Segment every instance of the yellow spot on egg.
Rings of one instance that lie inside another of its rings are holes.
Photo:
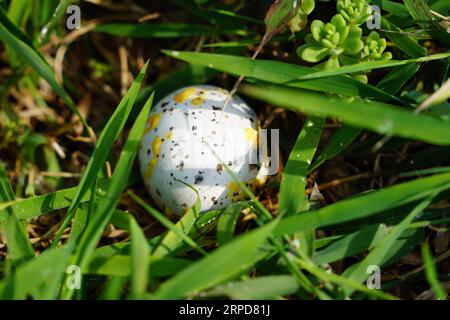
[[[148,166],[144,174],[144,181],[147,181],[152,176],[153,170],[157,163],[160,152],[161,143],[161,139],[160,137],[156,137],[153,141],[152,143],[153,157]]]
[[[249,127],[244,130],[245,137],[248,142],[252,144],[256,144],[258,135],[258,131],[254,129]]]
[[[161,113],[157,113],[152,115],[151,115],[148,120],[148,126],[146,130],[145,129],[145,133],[147,133],[151,131],[156,128],[159,123],[161,117]]]
[[[228,186],[227,189],[227,193],[229,200],[230,198],[232,202],[236,202],[242,200],[246,198],[246,194],[244,190],[243,191],[239,184],[233,181],[231,181]]]
[[[168,131],[166,135],[165,134],[165,138],[170,140],[170,138],[171,140],[173,136],[173,132],[172,131]]]
[[[187,88],[181,92],[174,96],[174,101],[178,103],[182,103],[189,99],[198,92],[197,88],[193,87],[188,87],[190,88]]]
[[[201,96],[197,97],[193,99],[192,98],[191,104],[195,106],[202,106],[200,105],[204,104],[205,100],[203,97],[204,96]]]

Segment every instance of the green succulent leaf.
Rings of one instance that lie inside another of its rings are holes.
[[[315,63],[320,61],[326,57],[329,53],[329,49],[319,46],[315,46],[306,44],[298,48],[297,52],[300,57],[304,60],[308,62]]]
[[[307,15],[308,15],[314,10],[315,6],[315,0],[303,0],[300,7],[300,10]]]
[[[311,24],[310,31],[311,29],[311,34],[314,40],[318,42],[320,42],[325,25],[322,21],[318,20],[314,20]]]
[[[385,39],[380,37],[378,33],[373,30],[364,40],[364,46],[361,52],[361,61],[370,61],[389,60],[392,58],[392,54],[389,52],[383,52],[386,48],[387,44]]]
[[[350,25],[355,25],[357,26],[362,24],[368,20],[372,16],[372,11],[368,3],[364,0],[339,0],[337,3],[337,9],[340,14]]]

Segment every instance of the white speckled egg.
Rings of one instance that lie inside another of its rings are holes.
[[[258,175],[256,160],[259,123],[256,114],[243,100],[236,96],[230,100],[224,113],[222,109],[229,92],[221,88],[208,85],[198,85],[180,89],[162,99],[152,110],[149,116],[146,130],[141,142],[139,154],[140,168],[147,190],[155,201],[165,213],[180,215],[194,205],[197,198],[197,194],[180,180],[195,188],[199,193],[202,211],[224,208],[231,203],[244,199],[245,194],[220,162],[226,163],[230,168],[253,191],[263,181]]]

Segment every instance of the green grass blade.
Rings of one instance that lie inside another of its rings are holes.
[[[279,211],[281,216],[289,215],[308,210],[308,202],[305,194],[306,180],[309,168],[316,151],[320,139],[322,128],[326,119],[322,117],[310,116],[306,120],[303,128],[297,139],[294,147],[289,156],[281,181],[280,188]]]
[[[378,83],[377,87],[386,92],[391,94],[395,94],[402,88],[404,84],[414,76],[420,68],[420,64],[416,63],[406,64],[407,65],[397,67],[392,70]]]
[[[93,153],[89,161],[80,181],[75,195],[67,212],[66,217],[55,238],[52,245],[56,246],[64,230],[69,224],[72,217],[82,198],[92,187],[107,158],[112,146],[122,130],[133,106],[146,72],[148,64],[148,61],[144,66],[126,94],[122,99],[117,108],[111,117],[100,135]]]
[[[308,171],[309,168],[318,146],[323,126],[326,120],[324,117],[309,116],[306,120],[302,130],[299,135],[293,149],[290,154],[281,180],[279,197],[279,213],[281,217],[308,211],[308,199],[305,193]],[[297,250],[302,250],[307,256],[311,256],[314,251],[315,228],[310,230],[301,232],[294,235],[297,240],[301,244]]]
[[[441,191],[449,189],[450,173],[445,173],[415,180],[399,184],[383,189],[354,197],[349,199],[343,200],[310,213],[287,217],[281,220],[274,230],[274,235],[282,235],[310,229],[334,225],[368,217],[377,213],[425,198],[438,190]],[[341,213],[345,211],[345,215]]]
[[[248,32],[242,29],[215,29],[203,26],[179,23],[159,23],[143,24],[121,23],[108,23],[99,25],[92,31],[104,33],[111,35],[139,38],[173,38],[197,36],[216,36],[222,34],[234,34],[246,36]]]
[[[74,0],[64,0],[58,1],[56,7],[54,3],[49,5],[49,2],[56,2],[56,1],[52,0],[53,1],[44,1],[48,3],[46,15],[42,17],[42,22],[43,27],[40,32],[41,43],[47,43],[50,35],[51,31],[53,31],[60,22],[62,17],[66,14],[67,8]]]
[[[364,281],[368,277],[367,268],[372,265],[380,265],[394,243],[406,229],[416,216],[422,212],[429,205],[436,194],[432,194],[416,206],[401,223],[391,229],[389,234],[360,262],[344,271],[343,276],[353,281],[360,283]],[[341,293],[347,297],[353,292],[353,289],[347,287],[343,287]]]
[[[116,276],[112,276],[102,291],[99,296],[99,300],[119,300],[121,297],[122,292],[124,287],[125,286],[128,279],[125,277]]]
[[[390,31],[392,32],[386,32],[385,35],[387,37],[394,43],[395,47],[403,52],[412,58],[418,58],[427,55],[427,50],[421,46],[408,35],[405,34],[402,30],[382,16],[381,19],[381,27],[386,30]]]
[[[130,268],[132,259],[130,255],[120,254],[114,254],[110,256],[106,256],[95,254],[91,258],[86,269],[85,268],[83,274],[88,274],[123,277],[128,279],[132,273],[132,269]],[[161,278],[171,276],[183,270],[193,263],[191,261],[186,259],[172,258],[167,257],[159,259],[149,255],[148,258],[151,259],[151,269],[146,270],[151,272],[147,276],[154,278]]]
[[[337,275],[333,273],[329,273],[309,261],[295,258],[298,264],[312,274],[323,281],[330,282],[336,284],[341,287],[344,286],[366,293],[370,296],[388,300],[397,300],[398,298],[389,294],[385,293],[381,291],[369,289],[364,285],[345,277]]]
[[[129,176],[131,171],[133,162],[137,153],[139,144],[145,130],[146,122],[153,100],[153,94],[140,113],[131,129],[116,166],[107,192],[108,196],[100,199],[94,216],[90,220],[84,232],[80,237],[79,244],[75,253],[75,262],[83,270],[86,266],[92,253],[93,253],[105,227],[110,220],[117,202],[126,185]],[[63,298],[69,298],[74,293],[71,289],[62,291]]]
[[[131,235],[131,295],[130,293],[131,298],[138,299],[146,291],[149,278],[150,258],[150,248],[148,244],[145,236],[142,230],[135,220],[136,219],[131,219],[130,231]]]
[[[330,140],[309,168],[309,173],[316,169],[326,161],[334,157],[340,153],[356,139],[360,133],[361,129],[346,125],[344,125],[339,128],[336,131],[330,139]]]
[[[261,247],[267,240],[276,224],[277,220],[266,225],[243,235],[219,248],[207,256],[191,265],[162,284],[155,293],[154,298],[159,299],[178,299],[196,294],[196,293],[228,280],[233,277],[247,270],[266,254]]]
[[[26,42],[22,41],[23,37],[16,37],[17,29],[12,29],[12,31],[7,28],[13,23],[11,22],[5,24],[0,20],[0,39],[8,45],[14,52],[28,63],[41,77],[45,79],[52,88],[78,117],[90,134],[92,132],[85,119],[78,110],[76,106],[68,94],[58,82],[53,72],[48,64],[37,51]],[[2,18],[6,17],[2,14]]]
[[[380,242],[388,233],[385,225],[379,224],[381,225],[372,225],[347,235],[321,250],[317,252],[313,258],[313,260],[316,264],[320,265],[324,263],[332,263],[341,260],[346,257],[352,256],[366,250],[371,248]]]
[[[368,129],[378,133],[403,137],[440,145],[450,145],[450,127],[446,122],[434,118],[416,114],[395,106],[379,102],[372,101],[370,102],[358,99],[351,101],[335,98],[330,98],[319,94],[278,87],[273,87],[269,90],[266,88],[248,85],[242,85],[242,91],[247,95],[294,111],[298,111],[339,118],[343,122],[349,125]],[[423,132],[427,133],[425,136]]]
[[[72,248],[68,246],[63,246],[63,247],[47,250],[39,256],[25,263],[17,268],[12,276],[0,281],[0,297],[4,299],[18,299],[23,300],[29,295],[35,296],[45,289],[46,285],[56,278],[61,279],[61,275],[65,274],[65,268],[69,260]]]
[[[77,191],[77,187],[73,187],[71,188],[63,189],[43,195],[17,200],[11,203],[10,205],[12,209],[16,214],[17,218],[23,220],[35,218],[41,215],[57,210],[67,208],[69,207],[73,200]],[[110,179],[103,179],[98,182],[97,191],[101,193],[109,187]],[[136,171],[136,174],[132,174],[131,178],[127,182],[127,186],[131,186],[141,179],[140,175]],[[88,190],[81,198],[79,201],[80,204],[85,203],[91,198],[91,190]]]
[[[318,168],[321,164],[339,154],[344,150],[359,136],[361,129],[352,127],[344,124],[344,125],[337,129],[321,153],[316,159],[312,165],[311,164],[310,172]],[[390,71],[378,84],[376,87],[390,94],[396,94],[408,80],[414,76],[419,69],[420,65],[417,63],[412,63],[397,67]]]
[[[382,101],[389,100],[397,100],[397,98],[382,91],[370,85],[365,84],[345,76],[339,76],[312,80],[296,81],[297,78],[317,71],[317,69],[300,66],[292,64],[269,60],[253,60],[249,58],[230,55],[205,53],[185,52],[163,50],[164,53],[174,58],[188,62],[192,64],[206,67],[237,76],[243,75],[247,78],[252,78],[277,84],[287,84],[293,87],[316,91],[340,94],[346,96],[358,96],[375,98]]]
[[[436,40],[440,42],[447,47],[450,46],[450,35],[446,29],[442,25],[436,21],[435,17],[433,16],[429,7],[424,0],[404,0],[404,3],[412,18],[417,22],[420,27],[424,29]]]
[[[4,10],[0,7],[0,21],[4,26],[12,35],[32,48],[35,49],[35,48],[32,42],[28,36],[19,28],[17,26],[11,19],[11,15],[8,16]]]
[[[193,225],[195,221],[195,214],[194,213],[200,206],[196,203],[193,208],[197,206],[197,209],[189,210],[187,214],[183,218],[180,223],[174,224],[170,220],[157,210],[148,205],[145,201],[132,192],[130,190],[129,194],[135,202],[136,202],[148,212],[165,227],[169,230],[168,234],[164,237],[160,246],[154,253],[155,257],[160,257],[172,251],[183,241],[195,250],[204,255],[208,254],[192,240],[187,234],[186,230],[188,231]],[[183,222],[187,224],[185,227]]]
[[[445,59],[450,58],[450,53],[441,53],[439,54],[431,55],[413,59],[397,60],[381,61],[371,61],[361,62],[352,65],[342,66],[338,68],[330,69],[319,71],[302,76],[296,79],[299,80],[308,80],[321,78],[345,74],[349,74],[357,72],[366,71],[370,71],[374,69],[393,67],[406,65],[412,63],[418,63],[436,60]]]
[[[79,245],[76,254],[80,267],[84,267],[88,258],[93,251],[106,225],[110,219],[116,204],[121,194],[126,186],[126,182],[131,172],[133,162],[135,158],[141,138],[144,132],[149,112],[152,104],[153,96],[151,96],[139,115],[131,129],[118,161],[112,177],[110,185],[107,192],[108,196],[100,199],[95,215],[89,223],[85,231],[81,236]]]
[[[225,285],[220,285],[200,295],[204,298],[219,297],[226,297],[235,300],[266,300],[288,295],[293,294],[300,288],[294,277],[289,275],[275,275],[273,276],[266,276],[248,279],[243,281],[231,282]]]
[[[13,260],[13,263],[18,265],[33,257],[34,257],[34,250],[28,237],[28,235],[24,227],[17,218],[14,209],[10,206],[3,209],[1,207],[2,204],[10,204],[14,203],[14,199],[15,197],[4,166],[0,160],[0,222],[5,238],[7,246],[9,259]]]
[[[425,275],[427,280],[434,292],[438,300],[447,300],[447,295],[440,283],[437,275],[437,271],[428,245],[425,243],[422,247],[421,252],[424,263],[425,269]]]
[[[238,203],[234,206],[230,206],[226,208],[220,216],[217,226],[217,242],[219,246],[221,246],[233,240],[235,230],[235,226],[243,208],[244,203]]]

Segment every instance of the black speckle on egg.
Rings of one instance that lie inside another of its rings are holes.
[[[193,178],[195,178],[195,184],[197,184],[201,183],[204,179],[204,178],[203,176],[199,174],[200,175],[197,175]]]

